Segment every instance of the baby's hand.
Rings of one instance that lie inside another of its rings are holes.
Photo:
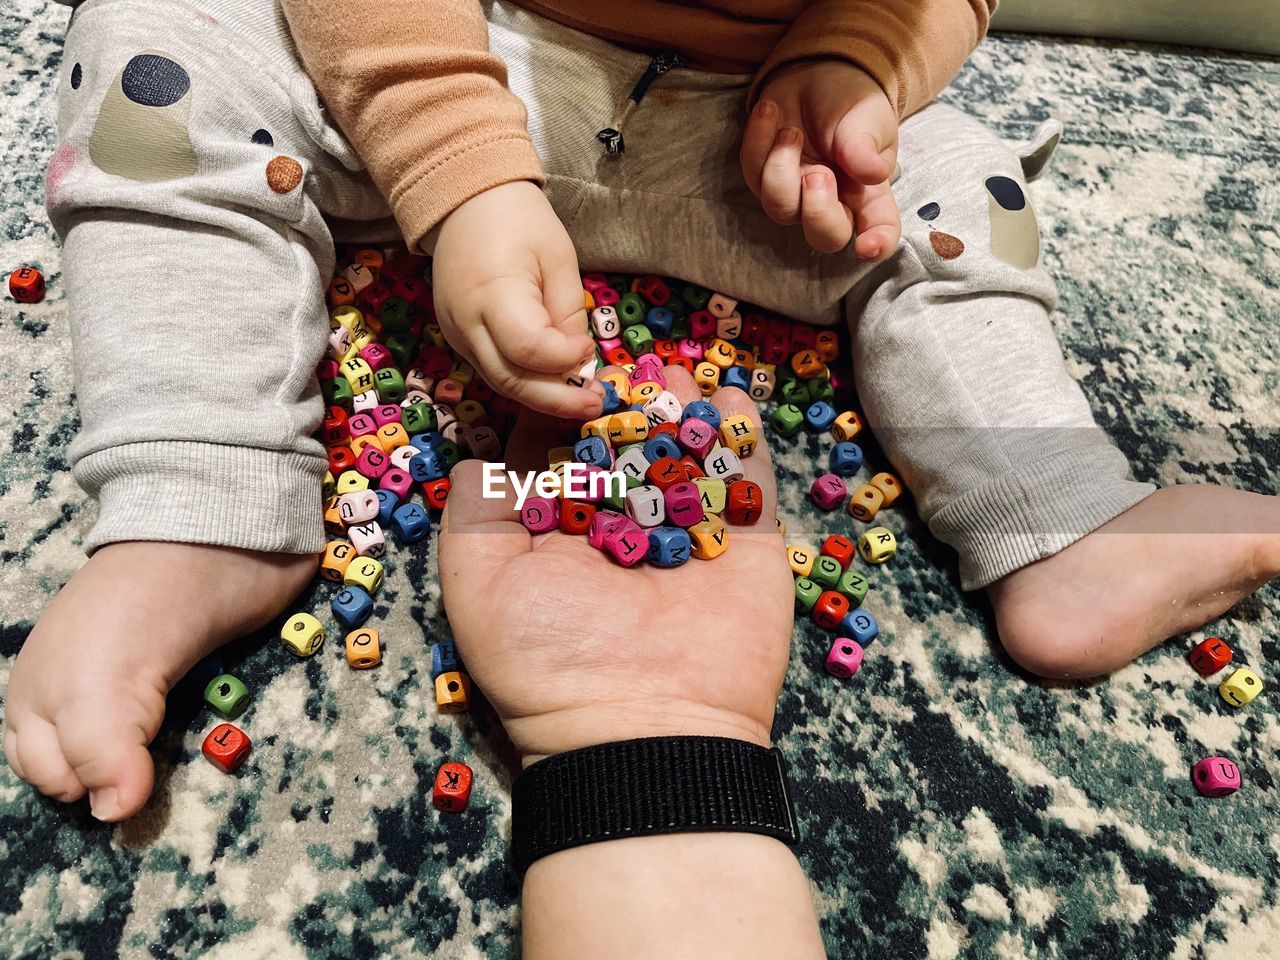
[[[586,420],[599,416],[604,391],[589,375],[584,385],[569,385],[593,354],[576,255],[572,242],[541,190],[529,181],[517,181],[489,189],[458,207],[441,225],[435,245],[432,276],[438,322],[450,345],[469,360],[493,389],[537,411],[569,419]]]
[[[889,182],[896,161],[898,126],[895,110],[878,82],[859,67],[841,60],[824,60],[783,67],[765,83],[745,129],[740,159],[746,181],[770,218],[781,224],[801,223],[808,243],[819,252],[834,252],[845,248],[856,229],[855,253],[865,260],[882,260],[894,250],[900,237],[900,220]]]

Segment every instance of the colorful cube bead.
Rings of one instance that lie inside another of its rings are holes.
[[[882,508],[891,507],[901,494],[902,489],[897,479],[891,474],[884,471],[875,475],[870,479],[869,484],[879,490],[883,496]]]
[[[869,522],[873,519],[883,503],[883,495],[879,489],[868,484],[861,484],[856,488],[849,501],[847,508],[847,513],[856,519],[865,522]]]
[[[836,417],[836,412],[833,406],[825,401],[817,401],[810,404],[805,411],[805,421],[810,430],[817,432],[822,432],[830,428]]]
[[[650,464],[645,473],[645,478],[648,484],[657,487],[660,491],[664,491],[677,484],[687,482],[689,479],[684,469],[677,459],[666,457]]]
[[[613,465],[613,469],[624,474],[631,481],[641,485],[645,480],[650,463],[644,453],[642,445],[636,445],[619,452]]]
[[[833,558],[839,563],[842,569],[847,569],[855,556],[856,550],[855,546],[848,538],[838,535],[831,535],[825,539],[819,551],[820,555]]]
[[[563,532],[574,535],[587,535],[591,521],[597,511],[595,505],[572,500],[566,500],[561,504],[560,515],[560,528]]]
[[[707,422],[699,418],[685,418],[680,427],[678,438],[679,444],[692,455],[699,458],[704,458],[717,440],[717,431]]]
[[[408,472],[415,482],[423,483],[442,478],[447,475],[448,469],[442,456],[437,450],[432,449],[420,452],[409,460]]]
[[[460,670],[460,661],[453,641],[446,640],[431,644],[431,675],[433,681],[443,673]]]
[[[527,498],[522,505],[520,512],[520,518],[522,523],[531,534],[540,534],[548,532],[558,527],[560,520],[560,509],[559,502],[553,498],[536,496]]]
[[[897,543],[893,533],[881,525],[867,529],[858,540],[858,550],[859,554],[865,562],[873,564],[882,564],[888,561],[896,552]]]
[[[850,600],[851,607],[861,606],[869,590],[869,581],[855,570],[850,569],[843,573],[837,583],[836,589]]]
[[[684,528],[689,528],[705,519],[706,513],[701,501],[701,492],[697,484],[691,481],[684,481],[667,488],[664,494],[665,517],[672,523]]]
[[[226,720],[231,720],[243,713],[249,702],[249,692],[244,683],[230,674],[222,674],[209,681],[204,690],[203,696],[206,703],[220,716]]]
[[[842,619],[836,629],[840,636],[851,638],[861,646],[866,647],[875,640],[879,632],[878,624],[873,616],[869,612],[859,609],[853,609]]]
[[[307,613],[298,613],[287,619],[280,630],[280,638],[283,644],[298,656],[303,657],[311,656],[320,648],[324,641],[324,630],[319,620]]]
[[[331,599],[331,611],[335,619],[348,630],[362,625],[373,614],[374,602],[369,593],[362,586],[353,585],[345,587]]]
[[[769,400],[773,395],[776,385],[776,377],[773,369],[767,365],[757,365],[751,372],[750,382],[747,390],[749,397],[758,402],[764,402]]]
[[[804,422],[804,415],[802,410],[793,403],[785,403],[778,406],[773,413],[771,420],[776,431],[781,437],[792,437],[797,433]]]
[[[352,586],[361,588],[371,595],[376,594],[383,582],[385,574],[383,566],[377,559],[369,557],[357,557],[348,567],[344,574],[343,586]]]
[[[709,515],[687,529],[692,543],[692,554],[696,559],[711,560],[724,553],[728,546],[728,531],[723,521],[717,516]]]
[[[379,558],[385,554],[385,535],[375,519],[364,523],[350,525],[347,529],[347,534],[359,557]],[[377,500],[375,495],[374,500],[376,506]]]
[[[814,559],[808,578],[825,590],[832,590],[836,589],[838,582],[844,571],[837,560],[828,556],[820,555]]]
[[[854,475],[862,468],[864,461],[863,452],[859,446],[851,442],[846,441],[835,444],[832,448],[829,455],[829,472],[842,477],[849,477]]]
[[[835,590],[825,590],[820,596],[810,612],[813,620],[817,625],[825,629],[832,630],[837,628],[850,611],[850,604],[847,598]]]
[[[1194,786],[1201,794],[1215,798],[1227,796],[1237,791],[1243,783],[1237,765],[1226,757],[1212,756],[1201,760],[1193,766],[1192,778]]]
[[[702,396],[707,397],[712,395],[719,388],[721,368],[715,364],[708,361],[704,361],[697,364],[694,371],[694,378]]]
[[[336,540],[328,543],[321,560],[320,567],[320,575],[323,579],[333,582],[341,582],[347,568],[356,555],[355,549],[347,540]]]
[[[367,669],[377,665],[381,662],[380,636],[378,630],[373,628],[363,628],[350,632],[345,639],[345,648],[346,656],[349,666],[356,669]]]
[[[730,523],[741,526],[753,525],[761,518],[763,507],[763,492],[761,487],[753,481],[738,479],[727,484],[725,516]]]
[[[687,561],[691,555],[692,542],[687,530],[677,527],[663,526],[649,531],[648,561],[655,566],[667,568],[680,565]]]
[[[595,549],[603,549],[605,540],[609,534],[621,524],[628,523],[626,517],[618,513],[607,510],[598,509],[589,522],[587,534],[589,545]]]
[[[459,671],[443,672],[435,678],[434,687],[438,712],[449,714],[464,712],[469,708],[470,681],[467,675]]]
[[[374,519],[378,515],[379,504],[377,496],[373,491],[366,490],[341,495],[337,499],[339,515],[343,523],[348,526],[360,524]]]
[[[29,265],[23,265],[12,271],[8,279],[8,288],[13,299],[21,303],[32,304],[40,302],[44,298],[46,289],[44,277],[38,269]]]
[[[751,418],[745,415],[735,415],[724,418],[719,432],[722,445],[741,458],[750,457],[754,452],[758,441],[758,437],[755,426]]]
[[[608,423],[608,439],[615,448],[628,444],[637,443],[643,443],[648,437],[648,423],[643,413],[638,411],[627,411],[610,416]]]
[[[844,481],[834,474],[825,474],[815,479],[810,489],[810,498],[815,505],[824,510],[831,511],[843,505],[848,494]]]
[[[661,423],[680,423],[683,408],[679,400],[669,391],[663,390],[643,405],[643,411],[649,423],[651,428]]]
[[[643,449],[645,457],[652,464],[665,458],[669,458],[678,462],[684,455],[684,451],[680,446],[675,437],[665,432],[659,433],[652,427],[650,439],[645,442]],[[679,430],[672,424],[663,424],[663,426]]]
[[[1222,698],[1235,707],[1242,707],[1254,699],[1262,691],[1262,682],[1260,677],[1248,667],[1239,667],[1229,677],[1220,684],[1219,691]]]
[[[404,469],[392,465],[378,481],[378,490],[390,492],[398,501],[407,499],[411,492],[415,482],[412,476]],[[415,449],[411,447],[406,447],[410,452]],[[416,450],[413,455],[417,455]]]
[[[215,727],[206,737],[202,745],[202,753],[212,764],[227,774],[233,773],[241,766],[251,750],[251,741],[243,731],[229,723],[222,723]]]
[[[807,577],[795,577],[794,586],[796,606],[796,612],[808,614],[812,610],[824,590]]]
[[[701,504],[704,514],[723,514],[727,504],[727,486],[722,480],[706,477],[699,477],[692,480],[698,490]]]
[[[738,456],[730,450],[723,448],[719,448],[711,452],[704,460],[704,470],[709,478],[721,480],[728,485],[743,478],[744,474],[742,464]]]
[[[646,484],[627,491],[625,499],[626,503],[626,515],[634,522],[645,529],[660,526],[666,518],[664,490],[655,484]]]
[[[639,563],[647,554],[649,546],[649,534],[633,522],[623,518],[624,523],[613,527],[604,539],[603,550],[622,566],[629,567]]]
[[[444,763],[437,772],[433,786],[432,802],[434,807],[442,812],[455,813],[461,812],[468,806],[473,784],[473,771],[465,764],[453,761]]]
[[[710,427],[714,438],[717,433],[722,422],[722,416],[718,408],[713,404],[705,400],[695,400],[684,407],[681,418],[682,422],[692,419],[697,419],[702,421]]]
[[[809,550],[799,546],[789,545],[786,549],[788,561],[794,576],[807,578],[811,572],[815,557]]]
[[[837,416],[831,427],[831,435],[838,442],[846,442],[854,440],[863,431],[863,424],[857,413],[853,411],[847,411]]]
[[[864,656],[864,647],[845,638],[838,638],[833,643],[824,662],[824,669],[831,675],[841,679],[847,679],[854,675],[860,667]]]
[[[392,526],[401,542],[406,543],[416,543],[421,541],[429,535],[431,524],[430,517],[422,506],[416,503],[405,503],[394,511],[392,515]]]
[[[1208,676],[1219,671],[1231,661],[1233,654],[1231,649],[1222,639],[1215,637],[1209,637],[1199,643],[1190,651],[1189,659],[1194,669],[1203,676]]]

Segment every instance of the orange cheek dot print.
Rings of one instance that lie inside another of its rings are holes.
[[[931,231],[929,235],[930,243],[936,253],[945,260],[951,260],[960,256],[964,251],[964,244],[960,239],[952,235],[937,231]]]
[[[303,176],[303,168],[297,161],[285,156],[277,156],[268,163],[266,169],[266,177],[268,185],[274,192],[282,194],[290,192],[301,183]]]

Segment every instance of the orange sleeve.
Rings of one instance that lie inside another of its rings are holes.
[[[517,180],[544,181],[540,163],[528,135],[524,104],[506,88],[505,64],[488,50],[487,25],[478,0],[380,0],[375,4],[345,0],[281,0],[304,66],[332,115],[365,162],[377,186],[388,199],[411,250],[417,249],[424,236],[460,204],[491,187]]]
[[[787,30],[758,71],[748,101],[753,104],[761,86],[777,68],[799,61],[814,59],[845,59],[860,67],[879,82],[902,119],[929,103],[950,81],[983,37],[999,0],[814,0]]]

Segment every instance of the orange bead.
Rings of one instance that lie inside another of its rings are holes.
[[[875,475],[870,479],[869,484],[879,490],[883,496],[882,506],[886,508],[891,507],[901,494],[902,489],[898,481],[891,473],[882,472]]]
[[[847,512],[856,519],[865,522],[872,520],[883,504],[884,500],[883,492],[869,484],[862,484],[853,493],[847,507]]]

